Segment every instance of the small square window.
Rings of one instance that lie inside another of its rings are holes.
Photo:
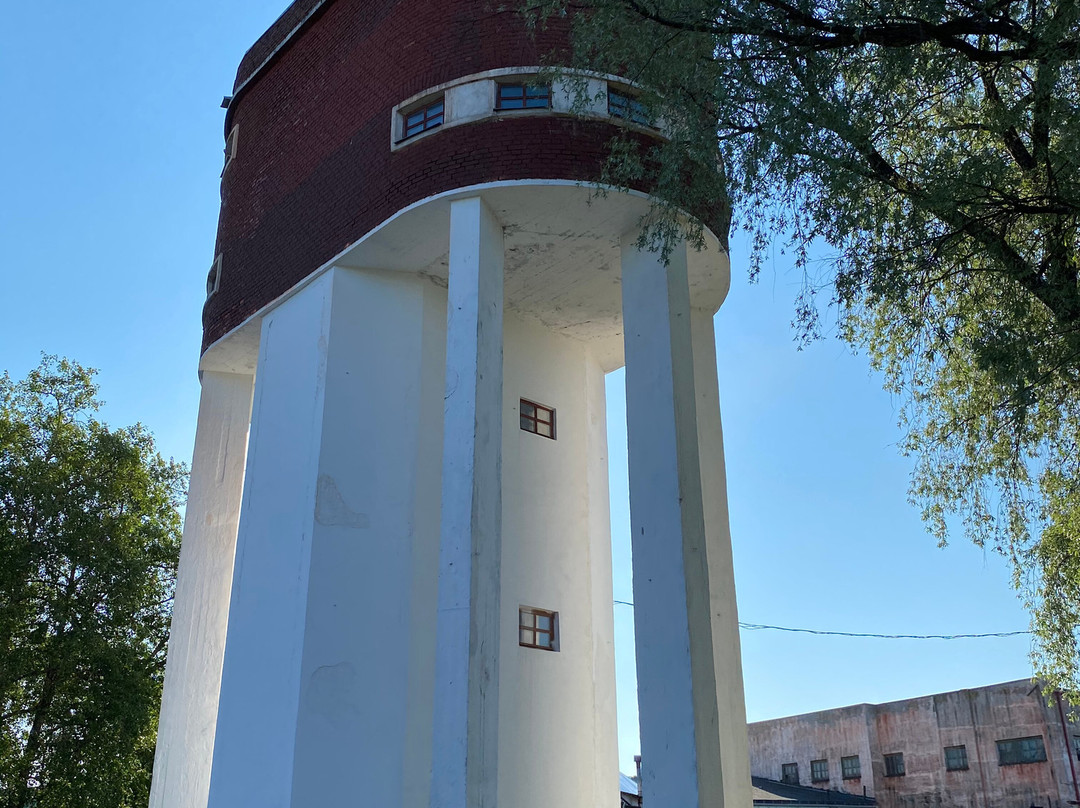
[[[890,777],[905,776],[906,773],[903,753],[893,753],[884,755],[885,771],[885,776]]]
[[[608,92],[608,112],[612,116],[645,126],[652,126],[652,122],[649,117],[642,102],[637,98],[626,92],[618,90],[609,85]]]
[[[861,778],[861,764],[859,755],[847,756],[841,758],[842,776],[844,780],[853,779],[857,779]]]
[[[519,608],[519,645],[526,647],[552,651],[558,651],[558,635],[557,626],[558,616],[556,612],[523,606]]]
[[[1047,760],[1045,748],[1042,736],[1030,737],[997,741],[997,745],[999,757],[999,766],[1043,762]]]
[[[797,763],[787,763],[782,764],[781,781],[788,784],[799,785],[799,772]]]
[[[966,749],[966,745],[944,747],[946,771],[958,771],[967,770],[969,767]]]
[[[445,104],[443,95],[432,101],[430,100],[421,106],[401,114],[402,121],[401,140],[407,139],[420,133],[440,126],[444,121]]]
[[[499,83],[497,87],[496,110],[546,109],[551,107],[551,89],[549,84]]]
[[[551,408],[520,398],[519,407],[520,428],[525,431],[540,435],[554,440],[556,436],[555,429],[555,410]]]
[[[811,760],[811,781],[815,783],[826,782],[829,780],[828,759]]]

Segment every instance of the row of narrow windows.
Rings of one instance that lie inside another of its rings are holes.
[[[1043,736],[1024,737],[996,741],[1000,766],[1043,762],[1047,760]],[[966,745],[944,747],[944,763],[947,771],[961,771],[969,769]],[[904,753],[886,753],[883,760],[886,777],[906,776]],[[844,780],[861,778],[861,762],[858,755],[841,757],[841,775]],[[828,759],[810,760],[811,783],[827,783],[830,779]],[[799,784],[799,763],[794,762],[781,765],[781,782]],[[1080,758],[1080,735],[1073,738],[1076,755]]]
[[[496,86],[495,104],[494,111],[501,112],[524,110],[550,109],[552,105],[552,89],[550,83],[523,81],[513,82],[499,81]],[[401,112],[401,142],[442,125],[445,119],[445,95],[440,95],[436,98],[428,98],[416,107]],[[618,88],[609,82],[607,91],[608,115],[640,125],[651,127],[656,126],[648,115],[642,102],[632,91]]]

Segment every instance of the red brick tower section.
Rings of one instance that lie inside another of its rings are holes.
[[[609,141],[618,129],[612,123],[563,115],[496,117],[450,128],[395,151],[389,145],[394,105],[426,89],[468,75],[501,68],[539,65],[567,45],[567,25],[532,33],[515,11],[497,11],[488,0],[297,0],[244,57],[226,117],[225,133],[236,131],[235,152],[222,177],[222,203],[215,254],[221,257],[218,288],[205,305],[203,350],[398,211],[433,194],[486,182],[527,179],[597,180]]]

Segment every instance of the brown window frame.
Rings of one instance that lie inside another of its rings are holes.
[[[519,645],[523,647],[558,652],[558,612],[527,606],[519,606]],[[549,629],[545,630],[538,627],[538,618],[546,618],[549,622]],[[539,642],[539,635],[546,635],[549,643],[543,644]],[[531,641],[526,638],[526,632],[533,634]]]
[[[523,111],[541,109],[552,109],[552,92],[551,84],[543,82],[515,81],[517,82],[497,82],[495,101],[495,111]],[[504,98],[503,91],[508,88],[521,88],[521,98]],[[534,103],[540,101],[544,103]]]
[[[830,780],[828,759],[810,760],[811,780],[812,783],[828,782]],[[824,773],[820,772],[823,767]]]
[[[402,142],[443,125],[445,121],[446,104],[444,93],[434,97],[430,97],[422,103],[401,111],[401,136],[398,142]],[[418,114],[422,114],[419,121],[410,125],[409,120]],[[437,106],[439,111],[433,112]]]
[[[547,438],[556,440],[556,409],[524,398],[519,398],[519,425],[521,430]],[[544,425],[550,428],[550,435],[540,431],[540,425]],[[533,408],[531,415],[526,413],[527,406]],[[549,416],[549,420],[539,417],[543,414]]]
[[[799,766],[797,762],[781,764],[781,782],[793,785],[799,785],[800,781]]]

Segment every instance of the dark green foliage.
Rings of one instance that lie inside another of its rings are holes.
[[[22,383],[0,376],[0,806],[7,808],[141,808],[147,805],[167,636],[181,528],[179,512],[186,476],[184,468],[157,455],[151,436],[140,426],[113,431],[90,416],[98,405],[91,371],[62,359],[47,358]]]
[[[817,337],[822,301],[832,304],[841,337],[864,352],[903,402],[904,447],[918,460],[910,492],[939,542],[959,533],[1005,554],[1013,563],[1016,585],[1032,611],[1039,674],[1080,697],[1080,253],[1080,4],[1072,0],[604,0],[586,4],[549,0],[529,8],[540,17],[574,11],[576,66],[636,80],[651,115],[665,122],[669,140],[644,153],[621,139],[613,148],[608,178],[617,185],[652,171],[664,200],[651,221],[650,236],[664,244],[680,233],[679,210],[699,210],[711,193],[732,202],[735,224],[752,234],[754,275],[774,239],[785,239],[806,279],[795,322],[802,338]]]

